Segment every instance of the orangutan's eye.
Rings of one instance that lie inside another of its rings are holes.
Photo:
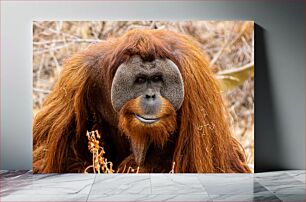
[[[153,76],[152,78],[152,82],[159,83],[157,82],[162,82],[162,76],[158,75],[157,76]]]
[[[146,82],[146,78],[144,77],[137,77],[135,81],[133,82],[136,84],[142,84]]]

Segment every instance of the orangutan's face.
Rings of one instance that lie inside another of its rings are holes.
[[[131,139],[131,145],[136,161],[139,165],[143,164],[147,150],[151,142],[157,145],[163,146],[171,133],[173,133],[176,127],[176,112],[182,105],[184,97],[184,86],[182,76],[177,66],[171,60],[165,59],[158,59],[148,62],[142,60],[139,56],[135,55],[127,62],[120,65],[114,77],[111,90],[111,100],[113,107],[119,114],[119,128]]]

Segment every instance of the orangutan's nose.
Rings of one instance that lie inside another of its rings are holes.
[[[154,115],[159,112],[160,107],[161,103],[161,99],[159,93],[155,92],[151,89],[148,89],[145,93],[141,98],[141,100],[140,105],[143,111],[144,115]]]

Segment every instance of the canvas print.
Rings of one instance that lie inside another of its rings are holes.
[[[254,166],[254,22],[250,21],[33,21],[33,173],[219,173],[252,173]]]

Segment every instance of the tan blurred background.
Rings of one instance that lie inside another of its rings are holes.
[[[57,79],[62,67],[63,61],[71,55],[84,49],[89,45],[111,37],[119,36],[131,29],[141,29],[146,28],[171,30],[193,36],[201,45],[203,51],[211,60],[210,65],[213,71],[218,75],[225,75],[231,78],[233,74],[238,75],[238,79],[243,78],[243,82],[232,82],[230,86],[222,91],[231,116],[231,123],[235,137],[239,140],[246,152],[248,162],[252,167],[254,164],[254,81],[253,76],[244,77],[239,75],[245,75],[244,68],[254,64],[254,23],[247,21],[180,21],[176,22],[156,21],[35,21],[33,24],[33,117],[37,113],[42,106],[44,99],[52,89],[53,85]]]

